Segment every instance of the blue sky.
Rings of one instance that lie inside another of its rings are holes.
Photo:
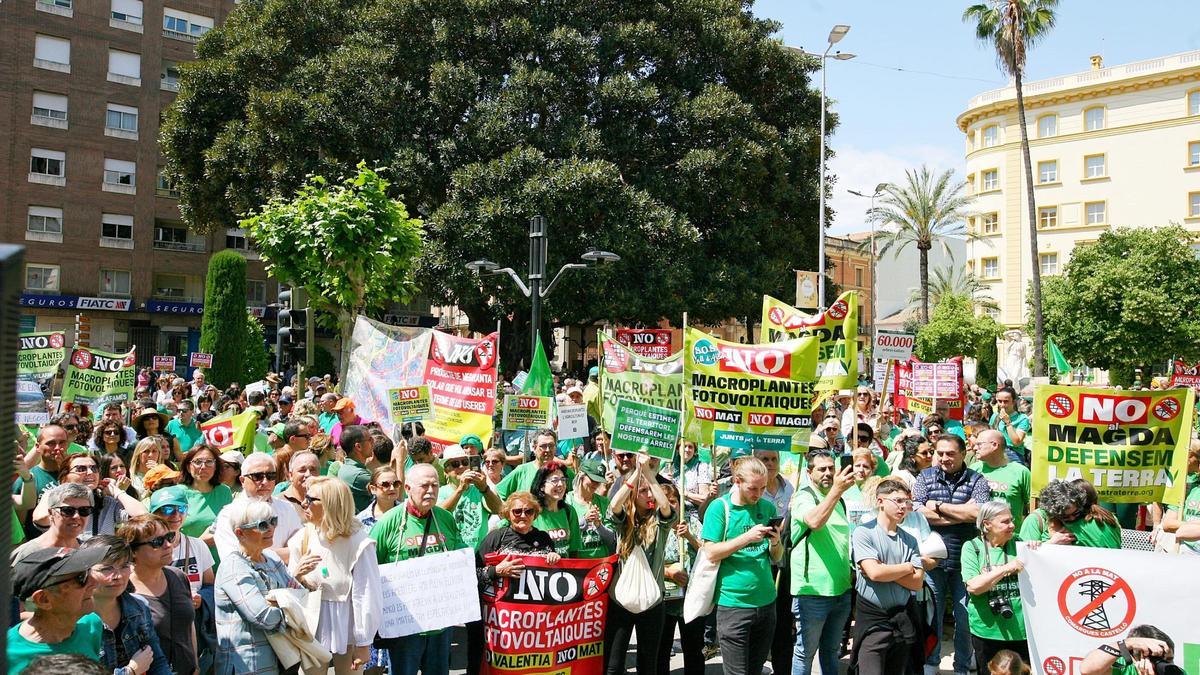
[[[754,14],[783,23],[779,36],[787,45],[822,52],[830,28],[837,23],[850,24],[851,32],[834,48],[857,56],[851,61],[829,61],[827,93],[841,121],[830,142],[837,155],[829,167],[838,178],[831,203],[838,213],[829,230],[838,233],[866,230],[862,220],[869,201],[846,194],[849,188],[869,194],[877,183],[903,180],[904,170],[924,163],[962,175],[964,143],[954,121],[972,95],[1007,84],[995,65],[994,52],[976,41],[971,27],[960,20],[968,1],[937,0],[757,0]],[[1106,67],[1200,48],[1200,5],[1194,0],[1145,0],[1139,4],[1112,0],[1062,0],[1056,29],[1030,54],[1027,79],[1040,79],[1089,69],[1089,55],[1102,54]],[[813,83],[820,87],[819,71]]]

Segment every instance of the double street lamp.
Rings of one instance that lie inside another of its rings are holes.
[[[531,299],[531,339],[530,366],[536,350],[541,316],[541,305],[543,300],[548,297],[563,276],[568,270],[589,269],[598,264],[620,261],[620,256],[612,252],[591,248],[580,256],[584,263],[565,263],[546,286],[542,287],[546,275],[546,265],[548,249],[548,234],[547,219],[542,216],[533,216],[529,222],[529,232],[530,250],[528,270],[528,286],[521,278],[517,272],[510,267],[501,267],[491,260],[481,259],[467,263],[466,267],[478,276],[487,275],[507,274],[513,281],[524,296]]]

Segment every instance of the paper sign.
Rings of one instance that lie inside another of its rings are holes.
[[[880,362],[876,361],[873,365],[873,386],[875,393],[883,394],[883,388],[889,365],[887,361]],[[889,381],[889,389],[894,388]]]
[[[616,330],[615,336],[618,342],[626,346],[637,355],[648,358],[664,359],[672,356],[672,331],[668,329],[626,329],[622,328]]]
[[[175,356],[157,355],[153,357],[153,369],[156,371],[161,371],[165,372],[170,371],[174,371],[176,358]]]
[[[189,363],[190,366],[196,368],[212,368],[213,356],[211,353],[198,353],[191,353]]]
[[[551,397],[545,397],[522,395],[505,395],[504,400],[503,428],[507,430],[535,430],[548,427],[550,423]]]
[[[422,421],[428,418],[432,411],[429,386],[424,385],[389,389],[388,394],[391,411],[391,417],[394,424],[401,424]]]
[[[519,390],[523,387],[529,375],[528,371],[521,371],[513,378],[512,383],[513,387]]]
[[[961,393],[959,386],[959,364],[955,362],[941,362],[937,363],[912,363],[912,388],[911,395],[919,398],[944,399],[956,399],[960,397]]]
[[[584,438],[589,435],[586,405],[563,405],[558,408],[558,440],[566,440]]]
[[[873,351],[873,358],[885,360],[894,359],[903,361],[909,359],[912,355],[915,344],[915,335],[896,331],[879,330],[876,334]]]
[[[611,448],[615,451],[643,453],[663,459],[669,460],[673,457],[676,443],[679,436],[681,424],[681,411],[620,399],[618,399],[614,431],[611,442]]]
[[[428,555],[379,566],[382,594],[383,622],[379,629],[380,638],[393,638],[442,629],[451,626],[481,620],[474,554],[469,548]],[[457,589],[461,592],[446,592],[446,589]]]

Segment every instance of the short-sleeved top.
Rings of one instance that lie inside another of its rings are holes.
[[[372,498],[368,488],[371,479],[371,475],[364,465],[352,458],[346,457],[338,470],[337,477],[349,486],[354,500],[354,507],[356,512],[360,511],[370,503]]]
[[[200,539],[186,535],[181,535],[176,541],[173,551],[171,566],[183,572],[189,583],[193,594],[197,594],[201,590],[204,573],[214,568],[214,559],[208,547]]]
[[[903,528],[897,527],[895,534],[889,534],[884,526],[877,520],[861,524],[852,534],[852,548],[855,566],[859,566],[863,560],[875,560],[884,565],[911,564],[915,569],[922,567],[919,545],[915,538]],[[884,609],[890,609],[906,605],[913,593],[896,582],[873,582],[861,571],[855,577],[855,586],[860,598]]]
[[[186,454],[194,446],[203,439],[203,435],[198,425],[194,420],[190,425],[183,425],[178,418],[170,420],[166,427],[166,431],[178,440],[180,447],[180,452]]]
[[[964,504],[972,500],[981,505],[990,500],[992,495],[988,481],[978,473],[965,467],[955,474],[947,474],[942,468],[934,466],[924,470],[919,474],[913,487],[912,496],[914,504],[921,505],[932,499],[947,504]],[[950,570],[959,569],[959,554],[963,543],[979,535],[974,523],[955,523],[950,525],[934,525],[932,529],[944,539],[949,556],[939,562],[939,567]]]
[[[1080,520],[1065,524],[1066,529],[1075,536],[1074,546],[1117,549],[1121,547],[1120,527],[1102,524],[1096,521]],[[1047,541],[1050,537],[1049,527],[1050,517],[1044,510],[1039,508],[1032,512],[1024,521],[1019,531],[1019,540],[1024,541]]]
[[[479,543],[488,532],[488,517],[484,497],[475,485],[469,485],[459,498],[458,502],[452,512],[463,542],[468,548],[475,549]],[[438,502],[443,502],[454,494],[456,485],[446,484],[439,489]]]
[[[982,638],[1008,641],[1025,640],[1026,636],[1017,575],[1009,575],[996,582],[991,591],[977,595],[968,594],[968,612],[970,631],[972,635]],[[966,581],[974,578],[983,572],[987,566],[998,567],[1006,564],[1017,558],[1015,539],[1009,541],[1002,549],[986,545],[983,538],[979,537],[966,543],[962,549],[961,562],[962,579]],[[1005,618],[994,613],[989,603],[992,598],[1002,598],[1008,602],[1013,611],[1012,618]]]
[[[370,536],[376,543],[377,562],[383,564],[405,560],[422,555],[422,547],[425,555],[466,548],[460,536],[453,514],[437,506],[432,507],[430,513],[423,518],[409,513],[406,503],[400,503],[390,510],[372,526]],[[431,516],[433,522],[427,522]]]
[[[573,512],[580,528],[581,548],[576,554],[579,558],[593,559],[610,555],[609,547],[600,528],[607,528],[611,536],[613,529],[613,524],[608,512],[609,506],[609,500],[606,496],[596,493],[589,504],[578,499],[576,493],[568,493],[567,502]],[[599,511],[601,519],[601,527],[597,527],[586,522],[587,514],[591,506],[595,506]]]
[[[566,507],[553,511],[543,508],[533,522],[533,526],[547,533],[553,542],[556,551],[562,558],[575,557],[582,548],[582,541],[578,519],[573,509]]]
[[[506,500],[512,493],[520,491],[531,491],[536,474],[540,467],[534,462],[527,462],[518,466],[503,478],[496,487],[497,493],[502,500]],[[574,478],[574,473],[571,469],[564,467],[564,472],[569,492]]]
[[[798,490],[792,498],[791,511],[791,533],[793,549],[791,557],[791,590],[793,595],[818,596],[832,597],[841,595],[851,588],[850,538],[851,528],[844,501],[835,504],[824,526],[812,531],[805,522],[806,515],[825,499],[827,494],[820,494],[815,486]]]
[[[221,484],[214,487],[207,494],[189,487],[184,490],[188,505],[188,511],[181,529],[181,533],[198,538],[203,536],[209,527],[213,525],[222,509],[233,501],[234,497],[228,485]],[[215,546],[210,548],[215,562],[219,562]]]
[[[1181,522],[1187,522],[1200,521],[1200,486],[1194,486],[1188,492],[1183,505],[1182,511],[1180,514],[1180,507],[1172,505],[1167,507],[1168,511],[1173,511],[1179,513]],[[1200,553],[1200,541],[1190,541],[1186,542],[1181,542],[1182,546],[1195,553]]]
[[[10,675],[19,675],[36,657],[53,654],[78,654],[99,662],[103,636],[103,624],[99,616],[93,612],[80,618],[72,634],[62,642],[50,644],[32,642],[20,635],[20,624],[14,626],[7,632],[7,661]]]
[[[1009,425],[1002,424],[999,412],[995,412],[989,421],[990,427],[1001,432],[1005,439],[1008,448],[1023,455],[1023,444],[1014,444],[1010,438],[1008,432]],[[1032,429],[1032,423],[1029,417],[1022,413],[1014,410],[1009,417],[1011,427],[1023,431],[1028,435]]]
[[[719,606],[738,608],[756,608],[768,605],[776,599],[776,590],[773,578],[769,549],[770,541],[765,538],[760,542],[746,546],[734,552],[720,563],[717,580],[717,602]],[[701,537],[705,542],[724,542],[740,536],[757,525],[767,525],[776,514],[775,505],[768,500],[762,499],[751,505],[734,505],[729,494],[711,502],[705,513]]]
[[[987,481],[991,490],[992,498],[1002,500],[1009,504],[1016,527],[1020,528],[1021,524],[1028,512],[1031,495],[1031,471],[1023,465],[1010,461],[1003,466],[994,468],[980,461],[973,464],[969,467],[984,477]]]

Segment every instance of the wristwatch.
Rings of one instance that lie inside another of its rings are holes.
[[[935,505],[934,510],[937,515],[942,515],[941,510],[941,508],[943,504],[943,502],[935,502]]]

